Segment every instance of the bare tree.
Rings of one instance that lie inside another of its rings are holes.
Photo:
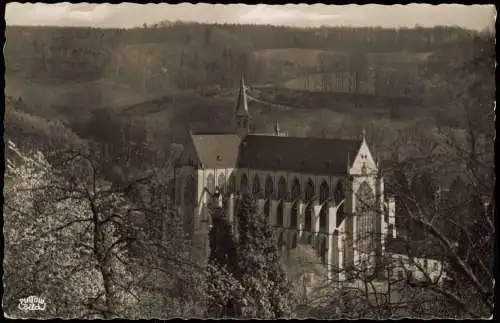
[[[67,317],[131,317],[140,313],[147,315],[150,308],[144,305],[164,301],[156,315],[168,315],[168,308],[173,309],[183,302],[178,296],[176,304],[166,304],[162,296],[179,294],[180,281],[185,281],[184,288],[193,288],[186,282],[196,282],[188,275],[195,270],[188,257],[183,255],[184,239],[176,224],[180,221],[177,215],[168,210],[169,204],[163,190],[145,192],[138,187],[151,179],[151,174],[124,185],[113,185],[102,178],[101,160],[94,154],[82,151],[64,152],[50,165],[41,154],[25,156],[11,143],[10,147],[18,161],[11,161],[7,174],[5,213],[6,242],[5,273],[6,293],[4,297],[5,311],[12,315],[26,316],[17,309],[17,300],[34,294],[49,299],[48,311],[36,315]],[[157,230],[147,230],[142,223],[135,221],[138,214],[144,216]],[[137,277],[151,280],[156,278],[156,284],[164,286],[159,290],[152,289]],[[178,274],[174,269],[184,268],[183,275]],[[134,256],[134,250],[144,257]]]

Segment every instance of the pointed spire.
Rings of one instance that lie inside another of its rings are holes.
[[[242,72],[240,84],[240,89],[237,104],[236,111],[236,115],[248,115],[248,107],[247,103],[246,90],[243,76]]]
[[[276,120],[275,123],[275,130],[274,128],[276,136],[280,136],[280,129],[278,120]]]
[[[362,130],[362,137],[363,141],[366,141],[366,131],[364,127]]]

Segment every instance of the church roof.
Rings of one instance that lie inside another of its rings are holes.
[[[362,143],[362,140],[331,139],[319,138],[271,136],[267,135],[248,135],[242,141],[236,134],[192,134],[193,142],[199,159],[203,168],[247,168],[274,171],[282,171],[299,172],[315,174],[344,174],[350,165],[346,165],[348,160],[352,163]]]
[[[247,168],[279,171],[277,170],[297,172],[323,174],[342,173],[346,173],[348,165],[347,161],[353,162],[356,155],[362,144],[361,140],[332,139],[322,138],[293,137],[248,135],[244,140],[240,148],[240,155],[239,166]]]
[[[233,133],[190,133],[193,144],[184,155],[186,160],[180,162],[188,162],[195,159],[195,154],[201,168],[246,168],[273,171],[283,171],[316,174],[345,174],[355,158],[363,142],[361,139],[353,140],[280,136],[279,122],[276,122],[274,136],[268,134],[264,135],[250,134],[243,138]],[[248,110],[245,83],[242,75],[236,111],[237,116],[248,116]]]
[[[193,134],[191,135],[200,163],[203,168],[232,168],[236,167],[238,159],[238,150],[241,140],[236,134],[229,134],[223,133],[215,134]]]

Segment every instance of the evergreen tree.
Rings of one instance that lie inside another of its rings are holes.
[[[240,200],[237,216],[239,238],[236,242],[232,232],[232,227],[223,213],[223,209],[216,207],[212,209],[213,226],[210,232],[210,242],[211,250],[208,268],[208,315],[212,317],[224,317],[273,319],[290,316],[291,308],[292,293],[283,267],[280,261],[279,253],[274,241],[273,234],[264,216],[257,212],[254,198],[247,195]]]
[[[237,216],[239,227],[238,264],[235,276],[244,287],[247,305],[244,309],[243,316],[273,319],[289,316],[291,308],[290,303],[292,299],[291,289],[281,263],[279,253],[274,241],[272,231],[263,215],[257,212],[255,201],[253,197],[245,195],[242,199]]]
[[[227,266],[230,272],[234,272],[236,261],[236,246],[231,224],[225,216],[223,209],[220,207],[213,207],[211,212],[212,220],[212,226],[209,233],[209,239],[210,249],[209,262],[222,266]]]
[[[223,209],[217,206],[211,206],[212,226],[209,233],[210,252],[207,271],[207,291],[208,299],[207,314],[211,317],[237,317],[241,316],[240,306],[237,305],[241,303],[242,288],[240,284],[233,275],[235,269],[236,259],[236,247],[231,224],[225,216]]]

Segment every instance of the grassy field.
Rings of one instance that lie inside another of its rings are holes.
[[[257,51],[254,54],[257,58],[274,61],[280,61],[293,63],[297,65],[313,67],[317,66],[322,56],[335,60],[347,60],[353,55],[347,52],[333,51],[311,49],[289,48],[283,49],[269,49]],[[367,62],[370,66],[390,64],[413,64],[425,61],[430,58],[431,52],[423,53],[416,53],[401,51],[402,52],[380,53],[368,53],[365,55]]]
[[[64,84],[50,84],[37,82],[37,83],[6,77],[5,95],[17,98],[21,96],[26,105],[34,109],[30,112],[38,115],[49,116],[64,114],[64,109],[76,109],[82,112],[105,106],[125,106],[147,101],[155,97],[155,95],[147,94],[135,88],[108,80],[101,80],[86,82],[79,82]]]
[[[344,59],[348,57],[346,53],[330,51],[311,49],[288,48],[284,49],[269,49],[257,51],[254,54],[256,58],[262,59],[276,61],[290,62],[299,65],[304,66],[315,67],[318,63],[318,58],[322,55],[327,55],[330,57],[340,59]]]

